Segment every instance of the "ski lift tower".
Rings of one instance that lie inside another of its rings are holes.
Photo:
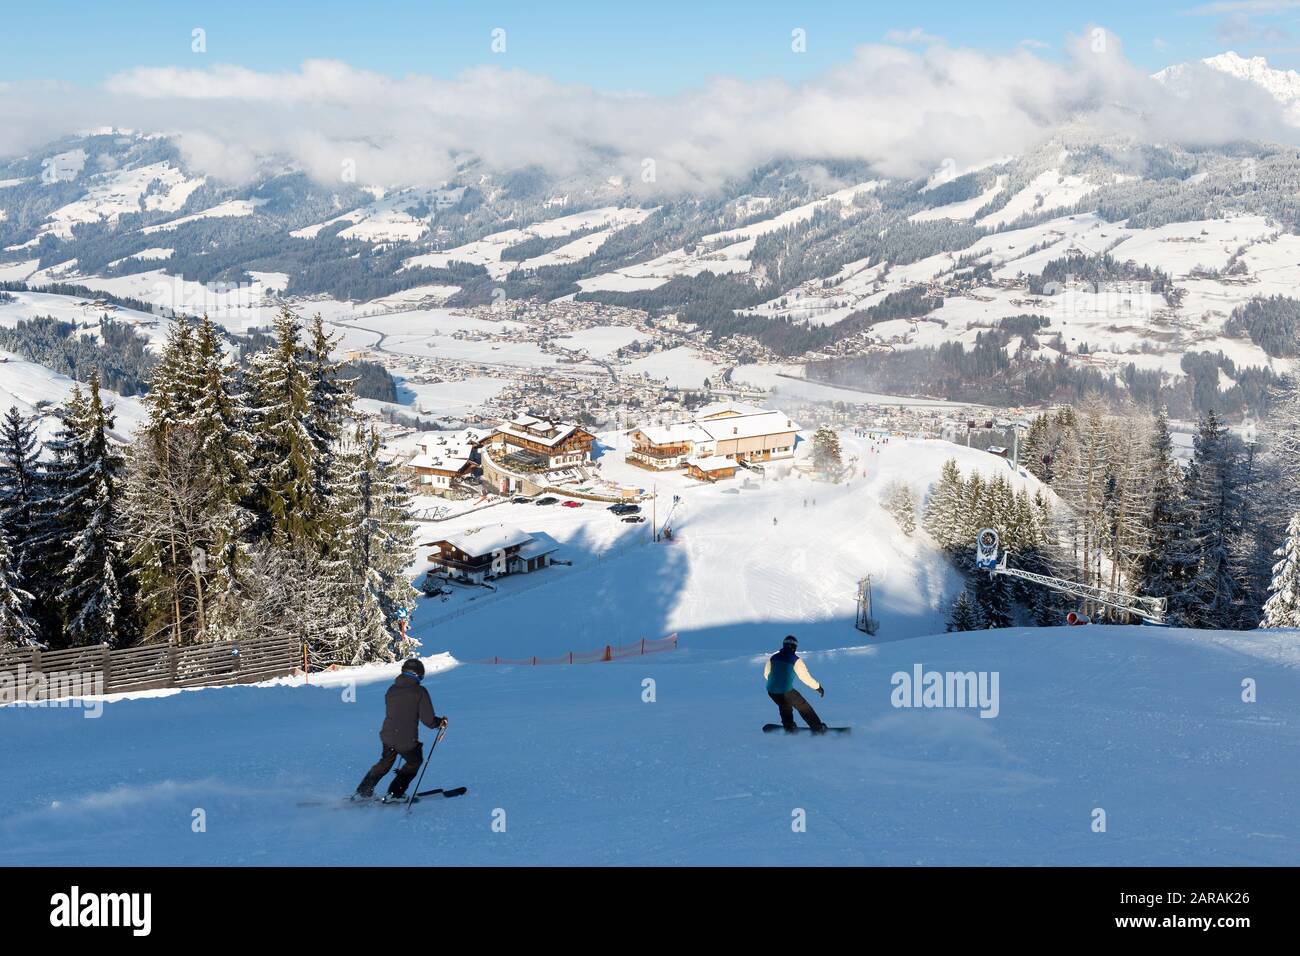
[[[857,610],[855,628],[870,635],[875,635],[879,625],[878,621],[872,617],[872,606],[871,577],[869,574],[858,581],[857,590]]]
[[[993,575],[1003,575],[1033,582],[1057,591],[1119,611],[1140,619],[1144,625],[1165,626],[1166,599],[1146,597],[1110,589],[1088,585],[1008,567],[1008,552],[1002,552],[999,560],[999,539],[995,529],[985,528],[978,533],[976,539],[976,567]]]

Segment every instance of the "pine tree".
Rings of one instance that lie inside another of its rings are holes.
[[[972,605],[967,588],[962,588],[954,602],[948,618],[947,627],[947,632],[962,631],[969,631],[979,629],[981,625],[975,609]]]
[[[923,527],[941,548],[948,549],[957,544],[961,523],[961,510],[963,506],[963,481],[955,459],[948,459],[942,467],[940,479],[932,488],[926,500]]]
[[[1273,628],[1280,627],[1293,628],[1300,627],[1300,511],[1290,521],[1285,542],[1274,553],[1280,560],[1274,565],[1269,597],[1263,608],[1263,619],[1259,626]]]
[[[68,413],[82,416],[69,422],[73,445],[69,461],[79,463],[77,468],[63,472],[58,505],[66,532],[67,562],[60,576],[62,589],[57,597],[66,615],[66,640],[73,645],[105,643],[116,647],[130,640],[130,621],[126,611],[120,493],[123,459],[108,437],[114,423],[112,406],[102,403],[97,372],[91,374],[86,400],[71,406]]]
[[[915,531],[916,525],[916,510],[917,504],[915,495],[910,486],[901,482],[897,482],[890,485],[886,490],[884,498],[884,507],[895,520],[905,535],[910,537]]]
[[[30,612],[33,596],[19,585],[9,535],[0,527],[0,648],[38,644],[38,633]]]
[[[834,477],[838,475],[842,467],[842,457],[838,434],[828,425],[820,425],[814,434],[813,440],[814,446],[813,452],[814,468],[825,477]]]
[[[340,459],[347,465],[348,477],[340,496],[346,505],[344,513],[347,561],[343,563],[346,583],[353,598],[353,627],[348,646],[338,650],[351,663],[392,660],[411,654],[417,645],[412,639],[403,637],[399,622],[413,610],[416,594],[406,574],[415,539],[410,510],[411,493],[392,462],[384,461],[380,454],[381,442],[375,429],[358,429]]]
[[[39,528],[38,507],[44,492],[39,456],[40,452],[35,419],[23,416],[16,406],[11,406],[0,424],[0,530],[4,530],[13,546],[13,568],[17,581],[29,588],[29,577],[36,573],[37,540]]]
[[[1003,628],[1012,625],[1011,600],[1005,577],[980,571],[975,573],[974,588],[974,602],[977,618],[982,628]]]
[[[1027,432],[1021,457],[1026,469],[1041,481],[1050,485],[1053,476],[1050,437],[1051,425],[1046,413],[1034,417]]]
[[[340,378],[342,364],[331,361],[331,354],[338,340],[325,332],[321,316],[317,313],[311,320],[308,330],[309,341],[303,352],[303,368],[307,384],[307,430],[313,446],[312,476],[313,496],[319,507],[322,540],[328,542],[330,535],[340,527],[344,505],[336,499],[335,486],[339,470],[336,459],[345,423],[352,411],[352,389],[354,381]]]
[[[1243,505],[1240,489],[1242,477],[1238,443],[1211,410],[1201,421],[1194,443],[1194,454],[1186,476],[1187,524],[1174,546],[1193,573],[1177,602],[1175,619],[1188,626],[1213,628],[1232,627],[1241,617],[1241,596],[1238,581],[1239,567],[1233,563],[1234,546],[1240,529]]]
[[[242,574],[247,561],[246,537],[254,522],[252,479],[254,448],[249,433],[251,416],[238,385],[235,368],[226,361],[221,339],[217,328],[206,315],[197,331],[195,346],[196,402],[189,423],[195,435],[201,460],[205,463],[208,494],[204,503],[207,530],[205,582],[209,595],[206,619],[214,634],[230,630]]]
[[[275,346],[255,356],[251,372],[254,412],[255,447],[253,496],[257,507],[258,531],[278,546],[294,548],[300,552],[319,551],[328,530],[322,527],[323,504],[317,496],[316,443],[310,397],[311,386],[305,370],[306,361],[297,317],[286,306],[274,321]]]
[[[150,387],[143,400],[148,416],[146,428],[152,433],[162,435],[170,428],[186,420],[192,414],[196,392],[194,357],[195,336],[192,326],[185,320],[176,320],[171,326],[157,362],[150,374]]]

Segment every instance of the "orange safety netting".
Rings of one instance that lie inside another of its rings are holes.
[[[466,662],[471,663],[497,665],[548,665],[594,663],[667,651],[676,650],[678,645],[678,635],[674,634],[660,639],[645,639],[626,645],[607,645],[597,650],[577,652],[570,652],[564,656],[547,658],[539,657],[516,659],[498,657]]]

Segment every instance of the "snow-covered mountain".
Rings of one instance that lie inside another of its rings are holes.
[[[1267,377],[1287,372],[1300,346],[1267,340],[1269,323],[1234,315],[1255,300],[1290,296],[1299,285],[1300,151],[1266,142],[1221,149],[1147,143],[1081,126],[1067,126],[1029,152],[905,181],[881,175],[867,163],[777,161],[706,194],[660,198],[600,169],[560,175],[537,169],[492,174],[471,162],[438,189],[316,181],[280,157],[260,156],[253,181],[232,185],[192,170],[169,137],[105,129],[65,139],[0,165],[0,280],[38,287],[61,281],[158,307],[217,312],[232,331],[247,329],[258,309],[282,301],[339,315],[429,307],[475,309],[506,301],[548,307],[575,300],[636,310],[652,320],[678,316],[693,348],[716,349],[719,366],[781,361],[816,367],[887,349],[896,354],[954,342],[973,349],[982,333],[1027,315],[1044,319],[1032,333],[1006,338],[1008,354],[1065,361],[1130,389],[1134,370],[1169,385],[1189,375],[1184,356],[1207,352],[1219,366],[1201,371],[1230,390],[1251,369]],[[1229,53],[1157,73],[1159,81],[1175,86],[1193,69],[1256,85],[1289,107],[1300,111],[1300,75]],[[1253,391],[1230,400],[1234,412],[1257,401]],[[934,378],[916,377],[907,391],[923,393]]]
[[[1280,103],[1289,106],[1300,100],[1300,72],[1271,67],[1263,56],[1242,57],[1233,50],[1197,61],[1210,69],[1253,84],[1264,90]],[[1175,85],[1185,81],[1190,68],[1189,64],[1176,64],[1154,74],[1155,78],[1164,83]]]

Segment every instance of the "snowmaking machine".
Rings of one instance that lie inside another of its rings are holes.
[[[976,568],[992,575],[1000,575],[1025,580],[1103,607],[1109,611],[1122,613],[1138,618],[1144,625],[1165,626],[1166,602],[1164,598],[1147,597],[1013,568],[1008,566],[1009,551],[999,551],[999,536],[993,528],[984,528],[976,536]],[[1091,623],[1091,616],[1083,612],[1072,612],[1067,621],[1070,625]]]

